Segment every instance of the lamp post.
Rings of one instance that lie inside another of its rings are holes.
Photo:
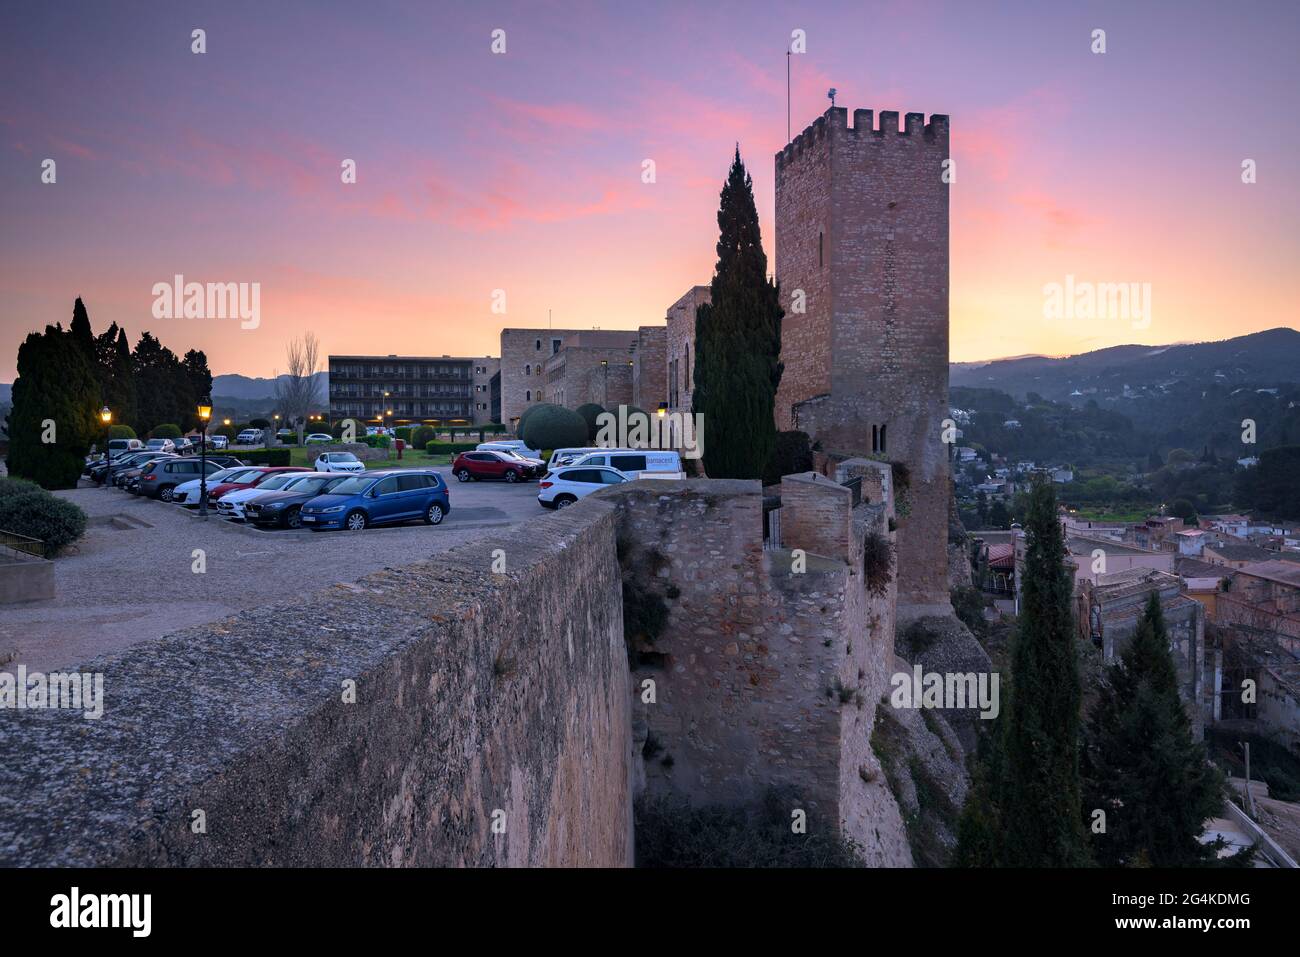
[[[608,360],[601,359],[600,363],[602,368],[603,386],[602,406],[608,406]]]
[[[207,520],[206,483],[206,430],[212,411],[210,398],[204,396],[198,403],[197,413],[200,420],[201,434],[201,463],[200,486],[200,516],[202,520]]]
[[[109,444],[111,440],[111,430],[112,412],[106,404],[100,411],[99,415],[105,427],[105,454],[106,468],[104,482],[105,488],[110,488],[112,479],[111,466],[111,448]]]

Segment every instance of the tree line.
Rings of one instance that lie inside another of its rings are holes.
[[[17,352],[18,375],[13,385],[12,404],[7,421],[9,440],[8,473],[35,481],[47,488],[75,487],[91,445],[102,445],[107,433],[98,413],[105,405],[111,410],[113,424],[130,426],[136,435],[145,435],[164,424],[175,424],[183,433],[198,427],[197,404],[211,392],[212,378],[204,352],[190,349],[180,358],[147,331],[143,332],[132,351],[125,330],[114,323],[95,336],[84,302],[77,297],[68,329],[57,323],[28,335]]]

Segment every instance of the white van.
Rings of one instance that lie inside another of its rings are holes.
[[[679,451],[670,449],[602,449],[577,458],[568,464],[574,466],[606,466],[616,469],[634,480],[640,478],[683,478],[683,470]]]
[[[567,448],[555,449],[547,465],[549,471],[567,465],[588,454],[607,451],[605,447],[589,446],[590,447]]]
[[[512,451],[529,458],[542,461],[541,451],[529,448],[523,440],[501,440],[481,443],[476,447],[476,451]]]

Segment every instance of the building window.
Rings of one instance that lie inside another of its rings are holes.
[[[691,387],[690,382],[691,367],[689,353],[689,343],[684,348],[683,368],[684,391],[690,391]]]
[[[823,233],[819,231],[818,244],[818,262],[819,268],[822,268],[824,264],[824,256],[823,252],[824,248],[824,240]]]
[[[872,449],[873,453],[884,453],[887,451],[886,438],[887,425],[872,425]]]
[[[542,342],[539,338],[535,342],[535,347],[536,351],[540,351],[542,347]]]
[[[532,399],[531,390],[527,390],[529,391],[526,391],[526,401],[531,401]]]
[[[532,368],[531,364],[526,364],[525,369],[525,375],[532,375]]]
[[[560,350],[562,344],[562,340],[557,338],[551,339],[551,347],[552,355],[557,354]]]

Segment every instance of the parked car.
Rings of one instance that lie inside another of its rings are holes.
[[[301,506],[314,498],[327,493],[340,484],[351,479],[349,475],[334,473],[306,473],[278,491],[263,492],[247,502],[244,508],[245,520],[250,524],[261,527],[301,528]]]
[[[539,483],[538,502],[545,508],[563,508],[602,488],[628,481],[629,477],[616,469],[606,466],[568,466],[546,474]]]
[[[548,470],[552,470],[570,464],[577,459],[587,454],[604,451],[603,447],[592,446],[577,448],[562,448],[553,450],[550,458],[547,463]]]
[[[257,485],[272,475],[283,472],[306,472],[311,470],[300,467],[287,467],[253,466],[230,477],[218,485],[209,489],[209,501],[215,501],[228,492]]]
[[[222,517],[240,521],[245,519],[245,507],[248,502],[263,494],[289,487],[303,476],[314,474],[308,471],[289,471],[271,475],[248,487],[224,492],[216,503],[218,514]]]
[[[144,443],[137,439],[119,439],[110,439],[107,445],[108,453],[113,460],[114,464],[128,455],[145,449]],[[92,469],[97,465],[106,465],[106,455],[101,451],[86,457],[83,475],[90,475]]]
[[[115,476],[124,470],[146,461],[150,458],[165,454],[145,451],[136,451],[123,454],[114,454],[110,463]],[[86,473],[91,480],[102,484],[109,468],[108,462],[101,459],[90,464]]]
[[[240,444],[249,445],[261,443],[263,438],[262,430],[249,428],[241,431],[237,436],[235,440],[236,444]]]
[[[305,526],[318,530],[337,528],[359,531],[374,525],[389,524],[418,519],[432,525],[440,524],[450,511],[449,489],[436,470],[408,470],[380,471],[348,477],[328,492],[302,504],[300,518]]]
[[[164,438],[150,438],[146,444],[146,448],[152,451],[171,452],[175,452],[175,444],[172,439]]]
[[[332,443],[334,440],[331,435],[323,433],[313,433],[306,436],[304,440],[304,444],[317,444]]]
[[[141,471],[146,464],[156,460],[176,457],[172,453],[160,452],[146,453],[148,457],[138,459],[127,468],[120,469],[114,463],[113,472],[113,484],[130,491],[133,483],[137,483]]]
[[[319,454],[314,463],[315,471],[322,472],[352,473],[365,472],[365,466],[352,452],[331,452]]]
[[[224,450],[228,448],[229,441],[226,435],[213,435],[208,437],[208,443],[210,447],[216,450]]]
[[[605,449],[573,459],[569,464],[576,466],[596,465],[613,467],[633,479],[649,475],[660,475],[670,477],[681,476],[682,466],[679,451],[670,449]]]
[[[192,479],[174,487],[172,494],[172,502],[189,508],[197,508],[200,503],[199,497],[202,485],[200,479]],[[214,487],[226,481],[231,476],[246,469],[243,465],[232,467],[225,467],[207,476],[205,483],[209,492]]]
[[[223,466],[214,460],[210,460],[205,463],[198,457],[180,458],[156,460],[146,464],[141,471],[139,478],[140,484],[140,494],[167,502],[173,501],[173,493],[177,486],[202,474],[205,464],[208,475],[222,470]]]
[[[188,437],[182,436],[173,440],[173,451],[179,454],[187,454],[197,448],[195,441]]]
[[[452,462],[452,471],[461,482],[476,480],[504,480],[512,483],[536,477],[544,469],[541,460],[527,459],[499,450],[478,450],[458,454]]]

